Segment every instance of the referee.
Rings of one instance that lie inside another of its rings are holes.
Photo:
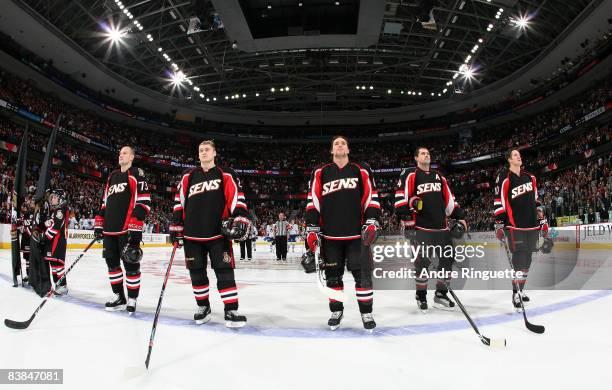
[[[285,215],[281,212],[279,215],[279,219],[274,225],[274,231],[276,247],[276,253],[277,261],[286,261],[287,253],[287,236],[289,231],[291,227],[285,219]]]

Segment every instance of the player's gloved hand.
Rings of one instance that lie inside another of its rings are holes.
[[[417,196],[414,196],[409,199],[408,206],[410,209],[417,213],[422,210],[423,204],[423,202],[421,198]]]
[[[100,216],[96,216],[94,222],[94,237],[98,240],[99,240],[103,239],[103,235],[104,217]]]
[[[243,241],[247,239],[251,228],[251,221],[247,218],[241,216],[235,217],[232,222],[232,230],[236,232],[237,238],[234,238],[238,241]]]
[[[544,238],[548,238],[549,229],[549,225],[546,218],[542,218],[538,220],[540,228],[541,233]]]
[[[499,221],[495,221],[494,226],[496,236],[498,240],[503,241],[504,239],[504,232],[505,224],[501,221],[497,220]]]
[[[366,220],[364,225],[362,226],[361,233],[361,237],[363,245],[368,246],[372,245],[375,241],[377,237],[377,231],[381,228],[379,223],[375,218],[371,218]]]
[[[316,271],[316,266],[315,261],[316,261],[314,252],[307,250],[302,256],[301,260],[301,264],[306,274],[307,273],[312,273]]]
[[[183,225],[179,224],[172,224],[169,226],[170,238],[172,243],[177,245],[179,248],[183,246],[184,242],[184,238],[183,233],[184,228]]]
[[[143,222],[134,217],[131,217],[128,223],[128,244],[131,246],[139,247],[142,240]]]
[[[319,226],[313,225],[307,225],[306,230],[306,242],[308,247],[310,251],[314,253],[315,252],[319,245],[319,236],[320,230]]]

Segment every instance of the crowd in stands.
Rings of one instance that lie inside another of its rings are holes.
[[[568,159],[576,159],[571,168],[546,173],[540,182],[540,190],[549,218],[577,214],[586,215],[585,222],[589,222],[589,215],[599,213],[601,220],[607,219],[611,201],[610,153],[584,161],[595,148],[609,143],[612,137],[609,125],[589,126],[584,130],[567,132],[568,136],[546,145],[547,138],[564,127],[612,100],[611,78],[609,77],[594,88],[549,111],[492,128],[473,129],[470,134],[454,135],[427,139],[422,141],[431,151],[433,160],[441,165],[460,204],[468,210],[470,228],[476,230],[489,229],[492,222],[490,213],[492,202],[493,180],[503,161],[499,158],[494,164],[456,168],[449,163],[459,159],[477,156],[528,143],[533,147],[524,151],[526,168],[539,176],[542,167]],[[245,174],[241,176],[242,185],[254,219],[260,227],[274,222],[281,211],[288,215],[289,220],[301,225],[304,200],[282,199],[282,194],[303,195],[307,190],[308,175],[303,172],[331,159],[328,144],[312,143],[279,144],[258,143],[237,144],[220,141],[218,145],[218,163],[238,169],[254,169],[291,171],[285,176],[277,176]],[[170,159],[189,164],[197,164],[196,146],[200,140],[195,136],[151,136],[151,131],[128,127],[66,104],[56,97],[43,93],[30,82],[1,71],[0,76],[0,97],[54,123],[60,112],[64,113],[63,126],[116,148],[126,144],[135,145],[139,156]],[[99,205],[104,177],[117,166],[116,151],[95,151],[91,145],[85,148],[74,139],[62,134],[53,153],[63,164],[53,170],[52,185],[61,187],[70,193],[74,227],[88,227]],[[147,231],[166,232],[171,217],[172,195],[166,188],[175,188],[181,169],[160,167],[141,161],[135,162],[146,167],[147,181],[155,186],[152,211],[147,219]],[[351,143],[351,160],[368,161],[373,170],[413,166],[413,151],[420,141],[384,142]],[[375,175],[383,206],[383,226],[389,231],[395,231],[397,227],[392,208],[393,196],[399,172]],[[16,156],[3,150],[0,154],[2,173],[0,192],[0,221],[8,221],[10,214],[9,198]],[[24,125],[7,115],[0,118],[0,140],[19,145]],[[30,125],[30,148],[40,153],[45,153],[48,131]],[[39,167],[32,162],[28,171],[28,187],[34,187]],[[100,172],[101,178],[73,171],[76,166],[85,166]]]

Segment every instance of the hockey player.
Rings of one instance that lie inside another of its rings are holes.
[[[208,322],[211,317],[209,298],[209,281],[206,270],[208,257],[216,275],[218,291],[224,304],[224,318],[226,327],[243,327],[247,320],[245,316],[238,313],[238,294],[234,274],[234,258],[231,245],[232,238],[239,241],[247,239],[251,228],[244,197],[238,177],[232,169],[215,166],[216,149],[214,142],[210,140],[201,142],[198,148],[200,166],[186,171],[180,180],[175,198],[173,223],[170,227],[172,241],[180,246],[184,245],[186,266],[189,271],[194,295],[198,308],[193,318],[198,325]]]
[[[59,285],[58,282],[64,274],[65,257],[67,244],[68,222],[68,201],[67,194],[61,189],[55,189],[50,192],[47,198],[48,205],[44,208],[48,211],[48,218],[45,224],[46,228],[40,239],[40,244],[43,249],[42,251],[44,260],[49,262],[53,281],[55,285],[54,293],[57,295],[63,295],[67,293],[67,283],[65,277]]]
[[[364,328],[370,330],[377,327],[372,315],[373,297],[371,274],[362,269],[360,262],[362,236],[364,245],[371,245],[379,228],[380,206],[371,170],[366,164],[349,161],[349,143],[346,137],[337,136],[332,139],[331,148],[332,162],[321,166],[312,171],[305,217],[308,250],[312,253],[316,251],[321,237],[321,255],[325,262],[324,270],[328,287],[337,290],[343,290],[343,276],[345,267],[354,275],[356,294]],[[344,304],[330,298],[329,305],[331,316],[328,322],[331,330],[335,330],[342,324]]]
[[[135,312],[140,286],[140,266],[139,262],[142,255],[140,244],[142,240],[143,223],[150,210],[151,200],[149,190],[143,170],[132,166],[136,151],[130,146],[125,146],[120,149],[118,159],[119,169],[112,171],[108,177],[103,196],[101,208],[95,218],[94,225],[95,238],[103,239],[103,255],[107,264],[111,287],[115,296],[113,300],[105,303],[105,310],[112,311],[127,309],[130,315]],[[124,294],[123,273],[121,265],[121,259],[125,269],[128,300]]]
[[[31,199],[27,199],[21,206],[21,214],[18,222],[18,228],[21,235],[20,250],[26,263],[26,271],[23,277],[23,281],[27,283],[30,263],[30,239],[32,234],[33,212],[33,204],[31,203]]]
[[[455,201],[446,179],[440,172],[430,169],[431,158],[428,149],[424,147],[419,147],[415,150],[414,157],[417,167],[412,170],[406,169],[401,173],[395,197],[395,209],[407,236],[412,240],[414,245],[421,245],[432,248],[444,248],[452,243],[447,218],[457,219],[467,229],[463,211]],[[434,306],[446,310],[453,310],[455,303],[447,296],[448,290],[447,285],[450,281],[450,274],[454,260],[452,256],[448,256],[448,250],[435,251],[439,258],[438,271],[444,272],[445,277],[437,280],[434,298]],[[431,259],[424,256],[420,256],[414,259],[416,290],[416,300],[418,308],[423,312],[428,311],[427,294],[428,277],[426,274],[431,263]]]
[[[537,184],[535,176],[521,169],[522,163],[520,152],[514,149],[506,153],[506,159],[509,164],[508,168],[503,168],[499,173],[496,179],[495,189],[494,212],[496,236],[500,241],[506,239],[512,255],[512,263],[514,271],[522,271],[522,276],[513,279],[513,286],[512,303],[516,310],[521,310],[521,295],[523,302],[529,302],[529,297],[523,293],[519,294],[519,288],[522,293],[525,285],[532,260],[532,253],[536,247],[540,231],[544,237],[548,236],[548,224],[538,200]]]

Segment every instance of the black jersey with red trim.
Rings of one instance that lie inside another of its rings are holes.
[[[306,223],[320,226],[323,236],[328,239],[337,240],[348,240],[360,238],[362,224],[367,219],[373,218],[379,220],[381,212],[374,180],[370,167],[366,164],[350,162],[341,169],[336,163],[325,164],[314,170],[311,176],[306,213]]]
[[[45,257],[55,257],[56,253],[60,253],[57,259],[64,260],[67,242],[68,226],[68,207],[66,206],[52,211],[45,222],[45,229],[44,234],[47,241],[45,247]]]
[[[185,172],[180,180],[175,198],[175,203],[173,211],[175,223],[184,225],[184,239],[199,241],[213,240],[223,237],[221,233],[221,220],[231,217],[242,216],[247,217],[248,213],[247,208],[239,179],[236,173],[233,169],[216,166],[206,171],[200,167],[194,168]]]
[[[151,198],[148,186],[145,179],[145,175],[143,169],[132,167],[126,171],[114,170],[108,177],[103,196],[102,205],[98,214],[104,218],[103,230],[105,235],[119,235],[128,232],[128,224],[131,218],[135,218],[139,221],[144,221],[150,211],[151,203]]]
[[[513,228],[526,229],[538,229],[539,225],[536,208],[539,206],[537,188],[537,184],[535,176],[525,171],[521,170],[518,175],[508,169],[504,169],[497,175],[495,186],[494,213],[495,220],[500,221]]]
[[[21,221],[22,221],[19,227],[19,230],[22,235],[21,241],[27,241],[29,247],[29,240],[33,231],[31,231],[32,227],[34,215],[31,211],[28,211],[21,214]]]
[[[439,172],[435,170],[424,171],[418,167],[414,169],[404,169],[401,174],[398,183],[398,187],[395,194],[395,204],[396,214],[402,218],[408,217],[415,221],[415,228],[423,230],[444,230],[448,229],[447,217],[460,219],[464,219],[464,214],[459,205],[455,200],[445,177]],[[422,209],[418,211],[411,209],[409,205],[412,197],[419,197],[422,201]]]

